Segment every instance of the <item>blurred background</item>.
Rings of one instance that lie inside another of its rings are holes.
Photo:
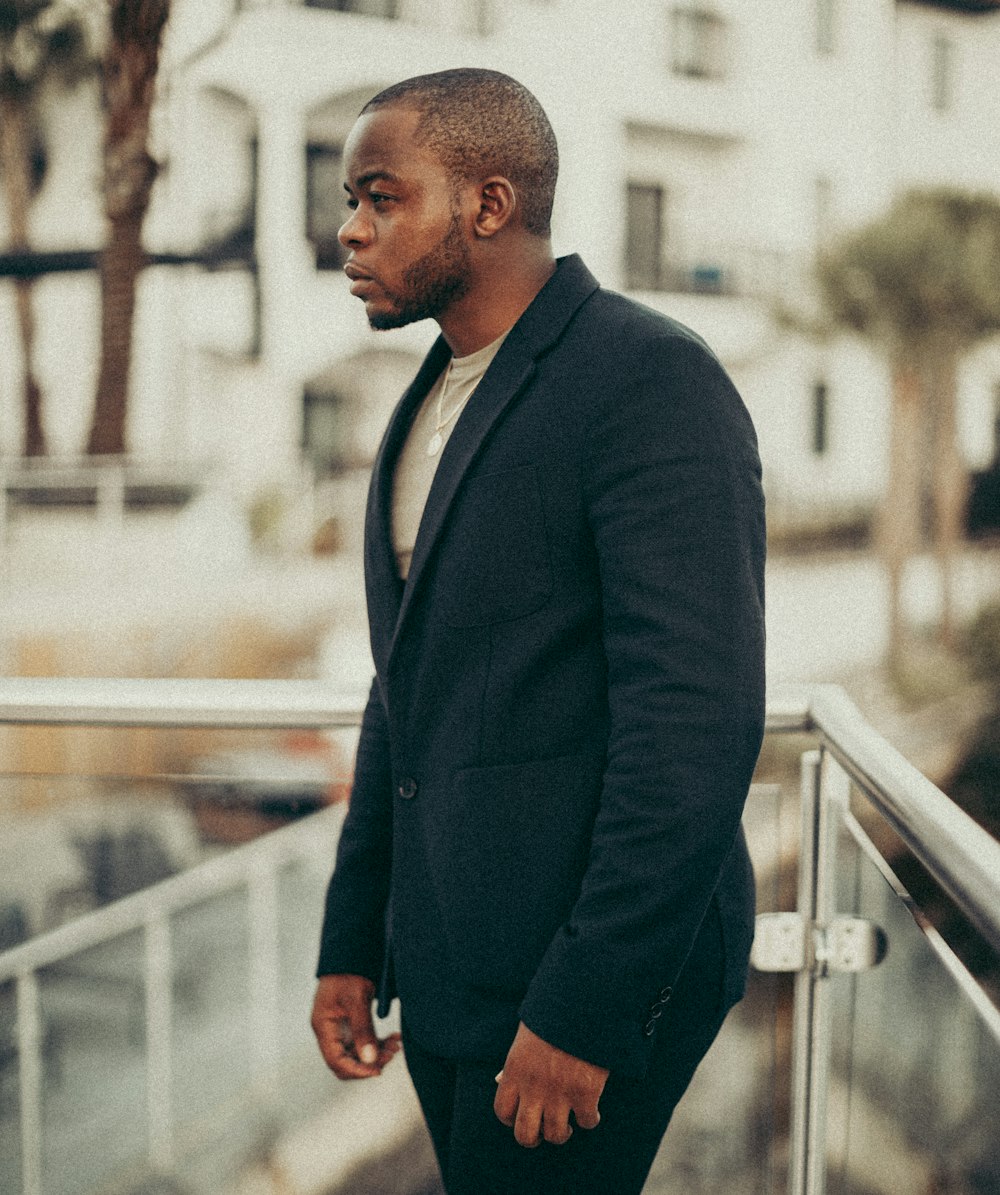
[[[316,680],[356,696],[371,678],[361,580],[361,534],[368,473],[386,418],[437,332],[429,322],[373,334],[343,278],[341,149],[360,107],[379,89],[405,76],[465,64],[507,70],[535,91],[553,122],[562,155],[553,234],[557,253],[579,252],[601,281],[694,327],[717,352],[746,400],[759,432],[769,519],[768,661],[771,686],[835,681],[888,740],[995,836],[1000,825],[1000,2],[980,0],[285,0],[0,0],[0,675],[8,677]],[[306,1024],[322,891],[353,756],[353,730],[0,726],[0,952],[205,864],[268,877],[271,888],[188,893],[173,904],[171,1108],[183,1125],[146,1153],[150,1007],[143,985],[144,945],[134,925],[46,968],[40,988],[42,1162],[27,1164],[14,987],[0,983],[0,1189],[59,1193],[435,1192],[432,1166],[404,1083],[386,1076],[368,1096],[337,1089],[310,1051]],[[935,1021],[922,982],[909,988],[907,1045],[865,1055],[873,1080],[854,1091],[852,1148],[837,1155],[843,1195],[1000,1192],[994,1114],[1000,1049],[961,1029],[947,999]],[[785,1190],[789,981],[762,975],[650,1184],[651,1192]],[[786,907],[794,862],[797,753],[769,739],[751,807],[764,907]],[[262,917],[282,983],[271,993],[283,1030],[260,1049],[283,1070],[263,1094],[249,1062],[241,967],[253,963]],[[949,1139],[928,1140],[924,1114],[904,1094],[921,1088],[948,1112]],[[966,931],[942,904],[939,925],[960,951]],[[745,1128],[726,1131],[725,1099],[738,1105]],[[302,817],[330,806],[336,816],[311,832]],[[983,974],[996,966],[971,945],[965,961]],[[900,1006],[887,999],[870,1016],[889,1026]],[[944,1062],[927,1044],[952,1033]]]

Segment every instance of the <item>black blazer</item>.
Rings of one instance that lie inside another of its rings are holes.
[[[625,1075],[642,1073],[649,1057],[649,1009],[675,981],[712,902],[718,907],[727,961],[724,998],[730,1004],[743,993],[753,922],[753,884],[739,821],[763,731],[763,502],[755,437],[748,413],[721,366],[699,337],[680,325],[598,285],[578,257],[566,258],[508,336],[452,431],[430,492],[405,586],[396,575],[389,528],[392,469],[414,414],[449,357],[439,338],[393,415],[375,463],[366,521],[366,585],[376,678],[363,720],[354,786],[328,894],[318,972],[363,974],[379,983],[382,1007],[398,991],[407,1025],[422,1044],[450,1056],[502,1056],[520,1018],[547,1042]]]

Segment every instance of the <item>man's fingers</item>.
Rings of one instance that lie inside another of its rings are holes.
[[[337,1060],[329,1064],[336,1075],[343,1080],[365,1079],[377,1076],[382,1072],[377,1066],[362,1063],[345,1053]]]
[[[379,1062],[384,1067],[387,1061],[397,1055],[403,1043],[403,1039],[400,1034],[389,1034],[388,1037],[383,1037],[379,1038]]]
[[[399,1048],[398,1034],[392,1035],[381,1043],[375,1036],[371,1012],[371,1002],[374,985],[364,977],[349,975],[333,975],[321,978],[317,986],[312,1015],[312,1026],[324,1060],[330,1069],[341,1079],[358,1079],[376,1076]]]
[[[371,1011],[370,1000],[359,1000],[351,1003],[348,1009],[349,1028],[354,1054],[364,1065],[373,1066],[377,1063],[379,1055],[379,1044],[375,1034]]]
[[[332,1027],[325,1028],[318,1036],[321,1053],[330,1069],[341,1079],[356,1079],[373,1077],[379,1074],[400,1049],[400,1035],[396,1033],[377,1043],[377,1054],[374,1062],[368,1062],[358,1054],[348,1023],[345,1018],[340,1029]]]
[[[542,1119],[542,1109],[540,1104],[522,1099],[518,1103],[517,1112],[514,1121],[514,1136],[517,1143],[526,1148],[534,1148],[539,1145]]]
[[[349,1045],[349,1034],[345,1020],[341,1029],[334,1023],[327,1024],[317,1036],[322,1055],[329,1068],[341,1079],[355,1079],[371,1077],[379,1073],[379,1067],[363,1063],[354,1056]]]
[[[379,1046],[377,1064],[380,1068],[385,1066],[399,1051],[401,1047],[401,1036],[398,1032],[389,1035],[384,1039],[379,1039]]]
[[[569,1117],[572,1111],[580,1128],[594,1129],[600,1121],[598,1103],[609,1073],[607,1069],[577,1058],[544,1041],[522,1023],[508,1052],[504,1067],[495,1077],[498,1086],[493,1105],[498,1119],[508,1127],[513,1126],[515,1138],[520,1145],[530,1148],[539,1145],[542,1135],[548,1143],[564,1145],[574,1131]]]
[[[565,1144],[569,1139],[573,1131],[569,1123],[569,1109],[567,1105],[563,1105],[552,1108],[546,1107],[542,1116],[543,1139],[552,1144],[559,1145]]]
[[[343,1030],[340,1018],[318,1009],[313,1012],[312,1026],[320,1051],[327,1065],[336,1071],[346,1053]]]
[[[589,1130],[597,1127],[600,1121],[600,1115],[596,1103],[592,1105],[583,1105],[579,1107],[574,1106],[573,1111],[576,1123],[580,1128]]]
[[[501,1123],[508,1127],[513,1127],[518,1105],[517,1089],[511,1084],[502,1082],[502,1073],[497,1078],[498,1086],[494,1101],[494,1112]]]

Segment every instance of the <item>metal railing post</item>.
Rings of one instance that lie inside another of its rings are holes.
[[[145,924],[145,963],[148,1155],[153,1172],[168,1173],[173,1163],[172,1084],[172,970],[170,928],[167,915],[154,913]]]
[[[23,1195],[42,1195],[42,1139],[43,1129],[42,1106],[43,1081],[42,1044],[39,987],[36,971],[27,971],[17,977],[17,1028],[19,1059],[22,1185]]]
[[[828,941],[824,931],[836,917],[836,846],[840,814],[846,806],[849,788],[848,778],[827,752],[809,751],[802,758],[801,793],[802,824],[799,869],[798,912],[806,924],[806,965],[795,976],[792,1059],[792,1111],[789,1186],[790,1195],[824,1195],[826,1180],[826,1112],[831,1046],[831,996],[828,980]]]

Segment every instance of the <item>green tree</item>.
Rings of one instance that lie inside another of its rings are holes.
[[[82,13],[63,0],[0,0],[0,165],[8,223],[8,239],[11,250],[28,251],[30,207],[37,189],[40,139],[39,99],[46,85],[54,81],[67,85],[76,84],[95,63]],[[33,371],[34,324],[31,277],[18,277],[14,283],[16,315],[23,362],[24,420],[23,451],[28,456],[45,454],[45,440],[42,419],[42,392]]]
[[[881,218],[852,233],[821,256],[816,272],[824,310],[834,325],[861,333],[888,355],[892,379],[890,450],[886,491],[878,527],[878,541],[888,575],[890,594],[890,664],[899,665],[904,638],[900,593],[905,563],[922,543],[923,478],[929,475],[934,548],[941,572],[942,602],[941,641],[950,648],[955,638],[953,563],[962,539],[968,477],[957,440],[956,380],[959,363],[981,340],[1000,332],[1000,202],[994,197],[940,189],[909,192],[899,197]]]
[[[105,120],[103,183],[107,238],[101,259],[101,352],[95,404],[88,440],[89,454],[120,454],[126,450],[127,402],[137,281],[145,263],[141,233],[158,167],[149,150],[149,130],[163,33],[169,14],[169,0],[108,0],[109,34],[103,61]]]

